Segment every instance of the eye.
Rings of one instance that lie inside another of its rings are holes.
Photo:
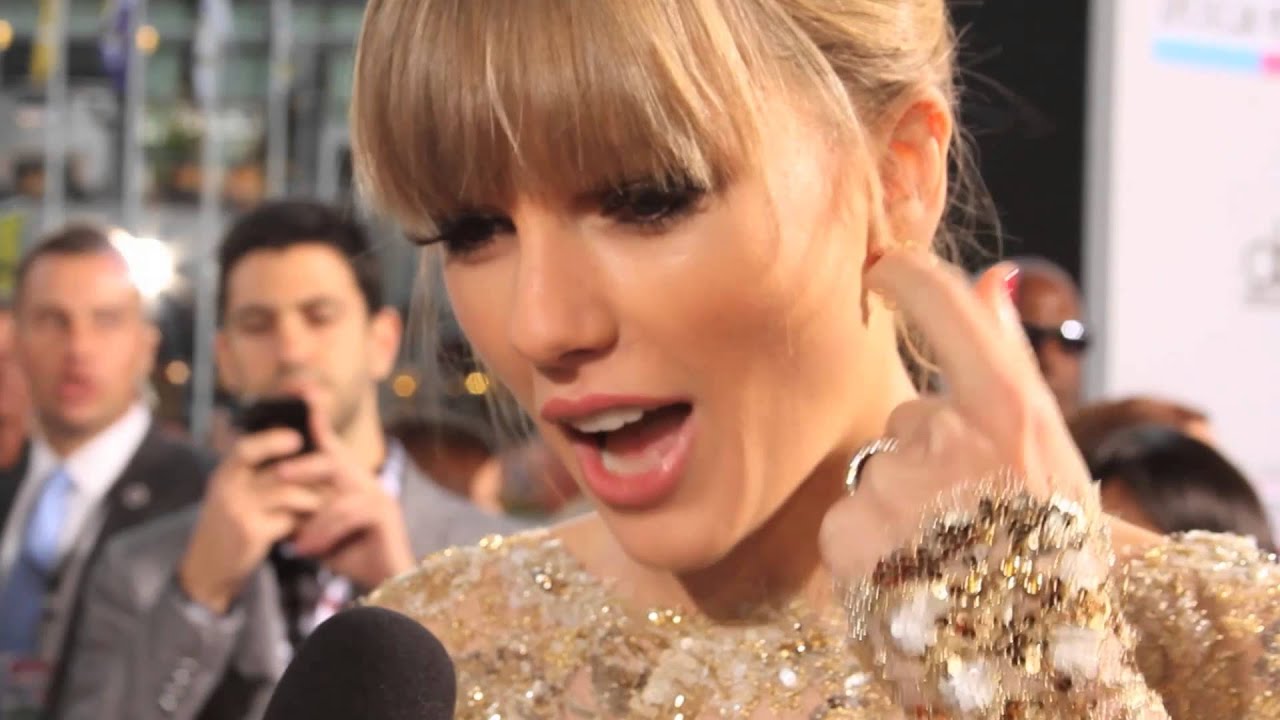
[[[694,181],[686,179],[664,181],[654,180],[629,183],[606,191],[601,198],[600,205],[603,214],[623,223],[651,228],[659,227],[692,211],[707,194],[707,190]]]
[[[461,257],[477,251],[489,243],[498,234],[515,232],[514,225],[510,219],[499,214],[469,213],[445,220],[439,223],[439,233],[433,237],[411,239],[416,244],[424,247],[439,243],[444,245],[448,254]]]

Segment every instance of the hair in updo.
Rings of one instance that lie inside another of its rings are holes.
[[[826,123],[833,139],[866,151],[868,133],[898,98],[925,85],[935,87],[956,104],[955,35],[943,0],[369,0],[356,61],[351,118],[354,166],[363,195],[414,234],[435,236],[440,222],[467,208],[500,206],[518,192],[574,194],[640,178],[685,178],[711,188],[724,186],[754,158],[770,103],[784,94]],[[950,257],[971,224],[961,219],[988,209],[959,136],[952,141],[951,217],[934,240],[936,250]],[[870,208],[879,208],[879,181],[869,172]],[[881,221],[872,217],[873,238]]]

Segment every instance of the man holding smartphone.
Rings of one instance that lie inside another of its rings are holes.
[[[211,477],[200,511],[168,518],[121,537],[108,549],[92,580],[78,653],[57,717],[144,720],[151,718],[257,718],[297,644],[317,624],[359,594],[412,567],[416,557],[513,528],[512,522],[486,514],[422,477],[399,444],[386,438],[378,411],[378,385],[391,372],[402,332],[398,315],[382,303],[379,264],[361,227],[326,206],[301,201],[266,203],[240,220],[226,236],[220,254],[218,365],[225,387],[242,398],[301,398],[305,403],[305,422],[282,420],[274,427],[242,436]]]

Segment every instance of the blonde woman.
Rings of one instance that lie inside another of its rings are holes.
[[[948,162],[963,159],[955,140],[954,35],[941,0],[370,0],[360,45],[352,113],[356,164],[364,190],[442,264],[449,297],[469,341],[592,499],[596,512],[550,530],[446,552],[374,593],[370,601],[413,615],[444,639],[459,666],[461,718],[1179,718],[1274,717],[1275,657],[1271,561],[1239,539],[1196,536],[1164,541],[1101,515],[1087,472],[1040,377],[1008,296],[1015,269],[998,265],[971,288],[936,255],[958,239],[941,221],[964,176],[948,178]],[[927,345],[945,380],[946,395],[919,395],[906,366]]]

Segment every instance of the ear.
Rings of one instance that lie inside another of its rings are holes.
[[[403,330],[403,325],[399,312],[388,306],[377,311],[370,320],[370,345],[369,368],[373,379],[379,382],[386,380],[390,375],[396,364]]]
[[[161,339],[161,334],[159,328],[149,321],[144,324],[142,341],[143,347],[143,364],[140,370],[140,377],[147,378],[154,372],[158,350]]]
[[[894,246],[927,248],[935,234],[946,206],[947,194],[947,161],[954,122],[950,107],[942,93],[934,89],[926,89],[908,96],[888,114],[882,127],[880,173],[883,191],[884,214],[891,234],[887,241]]]
[[[224,389],[233,394],[237,394],[243,391],[240,383],[241,379],[232,355],[230,346],[224,330],[220,329],[215,333],[214,344],[214,349],[217,371],[220,382]]]

